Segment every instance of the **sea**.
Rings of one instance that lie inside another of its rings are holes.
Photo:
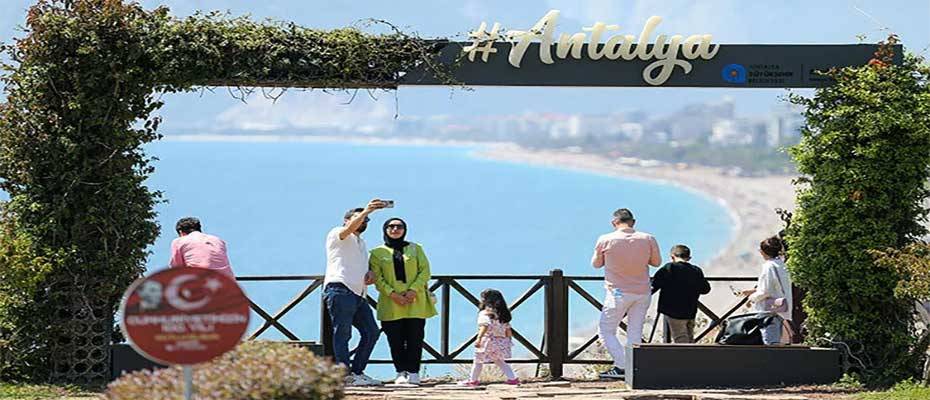
[[[147,153],[157,158],[154,173],[147,182],[151,189],[162,191],[166,201],[157,207],[162,233],[151,249],[147,273],[166,268],[176,220],[190,215],[200,218],[204,231],[226,240],[232,267],[237,276],[322,275],[325,269],[325,235],[341,223],[346,209],[363,206],[372,198],[395,200],[395,208],[375,212],[363,237],[371,248],[383,243],[381,226],[388,217],[402,217],[408,224],[407,240],[422,244],[434,275],[546,275],[556,268],[571,276],[603,276],[602,271],[591,267],[590,261],[597,236],[611,231],[611,213],[621,206],[632,210],[637,220],[636,229],[654,234],[664,255],[675,244],[687,244],[692,250],[693,262],[699,265],[711,259],[730,241],[735,223],[726,209],[712,198],[671,184],[482,158],[482,146],[390,145],[311,141],[260,141],[237,139],[202,141],[167,139],[146,146]],[[242,286],[250,299],[273,315],[311,282],[305,281],[244,282]],[[320,293],[319,289],[279,319],[282,324],[302,340],[320,340]],[[513,328],[538,347],[543,337],[543,293],[542,289],[513,312]],[[453,289],[450,319],[450,349],[456,349],[475,333],[477,309]],[[570,302],[570,336],[584,337],[595,333],[598,311],[574,292]],[[462,286],[476,296],[485,288],[499,288],[511,303],[537,282],[530,280],[511,281],[488,279],[462,281]],[[440,317],[427,321],[426,340],[433,348],[440,349]],[[424,371],[427,376],[456,374],[460,367],[428,365]],[[390,365],[372,365],[367,373],[378,378],[393,378],[394,372]],[[372,357],[376,359],[391,359],[386,339],[381,337]],[[604,297],[602,282],[592,281],[580,285],[598,299]],[[259,337],[279,341],[286,336],[272,327]],[[529,351],[515,343],[514,357],[530,357]],[[264,321],[253,312],[250,332]],[[377,299],[377,293],[372,286],[368,292]],[[459,357],[471,357],[469,348]]]

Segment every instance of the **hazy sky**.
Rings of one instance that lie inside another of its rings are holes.
[[[174,14],[184,16],[199,10],[229,10],[233,15],[250,14],[256,18],[270,18],[293,21],[304,26],[324,29],[343,27],[365,18],[384,19],[426,37],[446,37],[462,40],[465,32],[475,29],[481,21],[499,22],[509,29],[528,28],[551,8],[563,11],[556,32],[575,32],[597,21],[620,24],[622,32],[638,33],[647,17],[657,15],[664,18],[656,33],[712,33],[716,43],[857,43],[856,35],[866,35],[871,42],[886,37],[888,31],[898,33],[908,50],[927,56],[930,45],[930,0],[783,0],[779,1],[707,0],[698,1],[666,0],[609,1],[603,0],[520,0],[410,1],[358,0],[339,2],[290,0],[143,0],[145,7],[168,5]],[[766,112],[784,94],[783,90],[641,88],[481,88],[470,92],[454,91],[444,88],[401,88],[396,94],[397,108],[402,116],[420,116],[440,114],[469,115],[534,112],[600,113],[638,108],[671,110],[692,102],[717,101],[727,96],[736,102],[737,112],[745,115]],[[245,105],[231,99],[224,89],[214,94],[171,96],[160,113],[165,116],[164,130],[170,132],[190,130],[275,126],[314,127],[347,123],[361,119],[391,123],[395,110],[395,94],[378,92],[376,101],[360,94],[351,104],[345,105],[348,95],[313,92],[291,92],[273,105],[256,95]],[[4,0],[0,18],[0,33],[5,41],[16,34],[16,26],[23,22],[26,7],[32,2],[25,0]]]

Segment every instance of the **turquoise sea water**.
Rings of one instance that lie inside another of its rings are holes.
[[[342,215],[349,207],[362,206],[371,198],[394,199],[397,207],[375,213],[364,237],[371,248],[382,243],[380,228],[386,217],[402,216],[409,224],[408,240],[422,243],[431,262],[433,275],[490,274],[543,275],[558,267],[568,275],[601,275],[588,264],[596,237],[610,230],[611,211],[622,206],[632,209],[638,221],[637,228],[655,235],[664,254],[677,242],[691,246],[697,264],[708,260],[729,241],[733,222],[723,208],[707,197],[668,185],[558,169],[479,159],[471,155],[477,148],[457,147],[385,146],[332,143],[294,142],[189,142],[165,140],[148,146],[149,153],[159,158],[149,186],[163,191],[168,202],[157,207],[163,233],[152,249],[149,271],[165,267],[176,220],[189,215],[200,217],[205,231],[227,240],[231,262],[237,275],[322,275],[325,268],[324,238],[329,229],[342,223]],[[272,314],[309,282],[244,283],[248,296]],[[303,340],[319,339],[319,295],[317,291],[280,321]],[[537,345],[542,337],[542,290],[514,312],[514,327]],[[460,296],[452,297],[452,350],[474,333],[475,309]],[[574,333],[589,332],[596,326],[597,311],[576,297],[572,299],[570,324]],[[470,281],[462,285],[477,295],[485,287],[499,288],[511,301],[536,282]],[[439,349],[439,317],[427,323],[427,341]],[[378,358],[390,358],[384,337],[373,355]],[[372,375],[389,377],[394,369],[385,366],[371,368]],[[603,297],[599,282],[582,285],[598,298]],[[262,338],[280,339],[284,336],[271,328]],[[445,373],[450,368],[429,366],[429,374]],[[514,356],[528,354],[518,344]],[[253,326],[259,325],[259,318],[253,314]]]

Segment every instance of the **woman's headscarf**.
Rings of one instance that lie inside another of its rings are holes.
[[[406,222],[399,218],[394,217],[387,220],[383,225],[383,237],[386,246],[393,249],[393,261],[395,276],[398,281],[403,282],[407,281],[403,256],[404,252],[404,248],[410,243],[404,240],[407,233],[407,226]],[[400,238],[394,239],[387,235],[388,225],[394,221],[399,221],[404,227],[403,233]]]

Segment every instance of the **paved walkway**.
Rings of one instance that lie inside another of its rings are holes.
[[[346,392],[348,400],[506,400],[529,399],[580,400],[608,399],[643,400],[661,399],[670,400],[795,400],[818,399],[843,399],[848,393],[827,387],[804,387],[738,390],[674,390],[652,391],[627,389],[623,383],[605,382],[576,382],[559,381],[555,382],[545,382],[525,383],[517,387],[501,384],[483,385],[477,388],[466,388],[447,383],[428,383],[420,387],[407,387],[396,385],[388,385],[380,387],[347,388]]]

